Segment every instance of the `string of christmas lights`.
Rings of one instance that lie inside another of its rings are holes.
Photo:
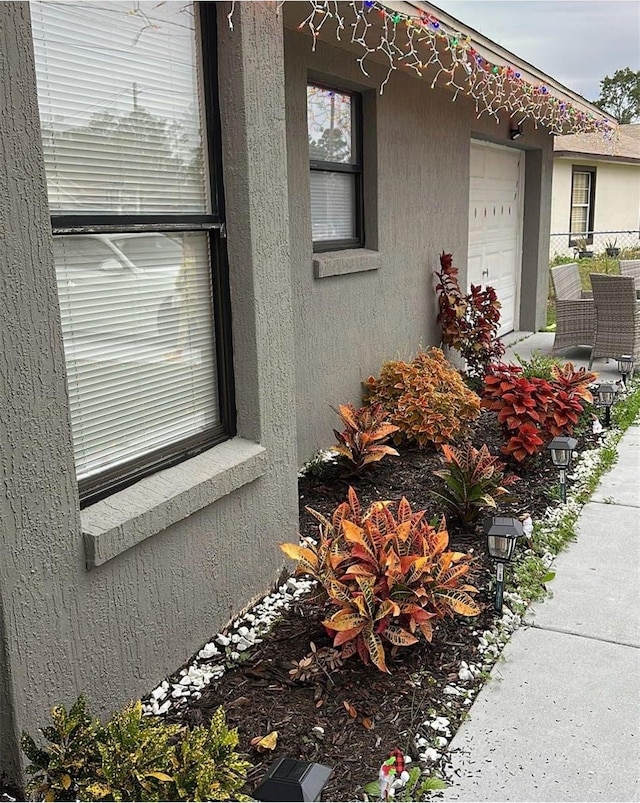
[[[374,53],[384,56],[387,73],[380,86],[381,95],[394,71],[403,68],[411,70],[421,77],[432,68],[436,71],[430,87],[442,81],[453,90],[453,101],[462,93],[474,99],[478,119],[486,114],[499,121],[500,112],[506,112],[519,127],[527,118],[532,120],[535,127],[545,126],[552,135],[600,132],[608,139],[614,134],[616,125],[605,118],[578,108],[567,99],[559,98],[544,84],[534,85],[523,78],[517,67],[489,62],[475,49],[469,36],[449,28],[433,15],[425,12],[409,15],[394,11],[373,0],[353,0],[347,4],[332,0],[309,0],[309,15],[297,26],[301,30],[307,28],[312,35],[314,51],[319,36],[324,29],[333,29],[339,41],[350,32],[350,42],[362,47],[363,53],[357,60],[364,75],[369,75],[365,66],[368,58]],[[354,20],[348,22],[340,7],[346,7],[351,11]],[[278,0],[277,11],[281,10],[284,0]],[[231,25],[233,9],[228,18]]]

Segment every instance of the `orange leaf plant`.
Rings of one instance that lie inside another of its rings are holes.
[[[393,434],[398,431],[399,427],[388,422],[388,415],[379,403],[357,409],[351,404],[339,405],[338,413],[345,427],[343,432],[333,431],[339,443],[331,449],[340,455],[352,465],[355,473],[359,473],[366,465],[379,461],[387,455],[398,456],[397,450],[383,443]]]
[[[395,442],[399,444],[403,440],[415,442],[421,447],[431,444],[447,443],[459,439],[468,431],[470,424],[478,418],[480,411],[480,398],[465,385],[458,371],[446,360],[442,351],[436,347],[419,352],[411,362],[391,361],[384,363],[379,378],[369,377],[364,386],[365,399],[369,404],[379,403],[389,415],[389,420],[400,429],[393,436]]]
[[[308,508],[320,523],[318,545],[308,541],[304,546],[288,543],[281,545],[282,552],[298,562],[296,573],[309,575],[322,584],[330,604],[337,609],[323,622],[336,647],[341,647],[343,659],[357,653],[364,663],[373,663],[379,670],[387,672],[385,641],[395,648],[415,644],[422,637],[431,642],[434,621],[452,615],[475,616],[481,611],[471,595],[477,590],[466,582],[471,566],[472,555],[447,550],[449,539],[444,517],[436,529],[424,519],[425,511],[413,512],[405,497],[399,502],[394,515],[392,502],[375,502],[363,513],[355,491],[349,487],[348,499],[337,507],[330,519]]]

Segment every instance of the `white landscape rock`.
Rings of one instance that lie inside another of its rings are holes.
[[[444,733],[448,733],[449,731],[450,720],[447,718],[442,716],[438,716],[428,724],[434,730]]]
[[[315,585],[315,581],[304,578],[292,577],[257,603],[251,611],[235,619],[232,624],[225,632],[217,634],[203,646],[190,666],[181,669],[173,683],[166,679],[143,700],[143,714],[158,716],[168,713],[172,706],[182,707],[189,696],[200,698],[202,690],[214,680],[220,679],[224,674],[228,664],[239,661],[243,652],[262,642],[261,636],[270,630],[283,611],[287,610],[291,604]],[[160,703],[164,698],[168,698],[161,706]]]
[[[439,751],[431,747],[420,753],[420,759],[427,763],[434,763],[438,761],[441,755]]]
[[[220,654],[220,652],[214,642],[210,642],[202,648],[198,654],[198,658],[205,660],[209,660],[211,658]]]

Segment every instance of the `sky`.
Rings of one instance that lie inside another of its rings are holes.
[[[433,0],[433,4],[493,40],[571,89],[591,100],[598,99],[601,78],[625,67],[640,70],[640,0]]]

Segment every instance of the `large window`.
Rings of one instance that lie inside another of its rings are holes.
[[[584,239],[589,243],[593,243],[595,194],[595,168],[583,167],[573,167],[572,174],[571,207],[570,214],[570,246],[580,239]]]
[[[234,418],[231,370],[229,304],[222,235],[223,227],[215,88],[215,8],[190,3],[54,2],[31,2],[41,124],[65,351],[76,468],[82,503],[96,500],[148,474],[199,452],[232,435]]]
[[[361,97],[358,93],[340,91],[336,89],[310,84],[307,88],[307,114],[310,167],[311,211],[313,246],[315,251],[335,250],[362,246],[364,242],[363,222],[362,167],[362,130]]]

